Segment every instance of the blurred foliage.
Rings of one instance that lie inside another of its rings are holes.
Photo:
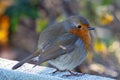
[[[95,11],[95,7],[96,5],[92,2],[89,0],[87,1],[86,2],[86,8],[87,8],[86,12],[85,12],[87,17],[91,20],[95,22],[96,15]],[[91,16],[91,14],[92,14],[92,15]]]
[[[113,20],[113,16],[109,14],[104,14],[102,15],[101,16],[100,21],[102,25],[106,25],[112,22]]]
[[[40,33],[38,32],[40,32],[47,27],[48,23],[49,22],[45,19],[37,19],[36,22],[36,32]]]
[[[13,3],[10,1],[5,0],[7,1],[5,1],[1,0],[0,3],[0,47],[3,46],[4,46],[8,45],[9,37],[9,28],[10,24],[9,26],[10,22],[9,17],[5,15],[4,16],[5,10]]]
[[[103,5],[108,5],[113,3],[115,1],[113,0],[103,0],[101,1]]]
[[[9,17],[7,16],[1,16],[0,19],[0,45],[7,45],[8,44],[8,40],[9,28]]]
[[[25,16],[30,18],[35,19],[38,17],[38,12],[35,6],[34,5],[36,4],[33,4],[33,2],[34,1],[32,0],[33,1],[29,0],[16,0],[16,3],[12,6],[7,9],[6,14],[7,15],[10,17],[10,24],[11,22],[10,27],[10,29],[13,33],[15,31],[18,24],[19,20],[21,16]],[[34,3],[38,2],[37,1],[38,0],[35,0],[36,2],[34,2]]]

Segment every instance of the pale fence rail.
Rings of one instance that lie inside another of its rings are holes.
[[[52,72],[56,69],[46,67],[38,66],[33,68],[33,65],[28,63],[25,64],[21,67],[16,70],[13,70],[11,69],[13,66],[14,65],[18,62],[17,61],[9,60],[4,59],[0,58],[0,80],[116,80],[114,79],[109,78],[105,77],[104,77],[93,75],[86,74],[81,76],[68,76],[70,77],[62,76],[69,73],[65,72],[58,72],[54,74]]]

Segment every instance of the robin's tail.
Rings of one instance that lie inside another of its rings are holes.
[[[12,67],[13,70],[18,68],[24,64],[26,62],[27,62],[33,58],[39,55],[40,49],[37,49],[35,52],[23,60],[18,63]]]

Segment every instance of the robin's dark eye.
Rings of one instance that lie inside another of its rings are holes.
[[[81,25],[78,25],[77,28],[81,28]]]

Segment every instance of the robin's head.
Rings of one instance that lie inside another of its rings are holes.
[[[94,28],[90,27],[90,25],[88,21],[86,21],[88,20],[83,17],[79,16],[72,16],[74,17],[70,17],[69,20],[69,21],[73,27],[69,29],[69,32],[75,35],[80,37],[80,38],[83,42],[85,44],[85,48],[88,50],[90,47],[91,41],[90,30],[94,30]]]
[[[94,30],[94,28],[90,27],[90,25],[88,21],[86,21],[88,20],[83,17],[79,16],[73,16],[68,19],[71,25],[71,29],[70,27],[69,32],[78,36],[81,36],[83,34],[89,34],[89,32],[90,30]]]

